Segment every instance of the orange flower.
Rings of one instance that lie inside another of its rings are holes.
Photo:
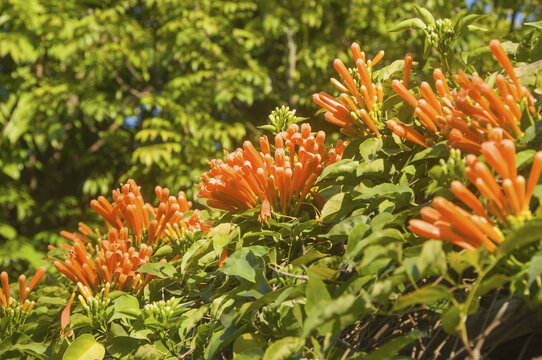
[[[383,95],[381,82],[373,83],[372,76],[372,69],[382,58],[385,52],[381,51],[371,60],[366,61],[365,56],[356,42],[351,45],[351,49],[357,69],[347,69],[341,60],[335,58],[334,67],[344,82],[342,82],[332,77],[331,82],[341,93],[338,100],[323,91],[313,95],[313,101],[328,111],[325,114],[325,120],[341,127],[341,132],[348,136],[354,137],[358,135],[365,136],[381,136],[378,128],[381,124]]]
[[[481,144],[481,152],[487,162],[500,177],[500,182],[493,174],[488,166],[472,154],[467,155],[466,160],[467,166],[465,173],[470,182],[476,187],[485,200],[483,202],[459,181],[453,181],[451,187],[453,193],[469,210],[469,211],[441,197],[433,199],[433,207],[426,207],[421,210],[422,220],[410,220],[410,230],[420,236],[440,239],[470,250],[484,246],[490,251],[494,251],[499,243],[503,242],[503,237],[496,224],[508,227],[531,216],[529,205],[532,194],[542,172],[542,150],[536,154],[531,168],[528,184],[521,175],[517,176],[515,144],[511,139],[503,139],[504,130],[497,128],[490,132],[491,140]]]
[[[501,64],[512,81],[508,82],[502,74],[498,74],[496,78],[497,90],[489,85],[474,72],[470,80],[463,71],[453,77],[462,88],[453,94],[454,98],[455,110],[450,120],[451,126],[457,129],[453,139],[451,136],[448,145],[461,148],[461,141],[480,144],[489,138],[489,130],[495,127],[500,127],[503,131],[505,138],[513,140],[521,138],[523,134],[520,124],[522,114],[521,105],[525,104],[529,112],[536,116],[533,96],[525,87],[520,84],[514,69],[499,40],[491,40],[490,47],[495,57]],[[479,148],[472,153],[480,154]]]
[[[0,280],[1,284],[0,291],[0,333],[4,339],[14,334],[21,332],[22,328],[25,323],[35,304],[35,302],[27,299],[28,295],[37,283],[43,276],[45,272],[45,267],[40,267],[30,282],[30,284],[26,287],[26,279],[25,275],[21,275],[18,280],[19,284],[19,301],[10,296],[9,281],[8,275],[5,271],[0,274]]]
[[[437,91],[438,98],[428,82],[422,82],[420,86],[420,92],[416,95],[412,94],[406,87],[409,78],[410,66],[405,66],[403,81],[397,80],[392,80],[392,89],[415,109],[415,114],[422,126],[422,134],[412,126],[400,123],[394,120],[390,120],[386,122],[388,128],[392,130],[398,136],[410,141],[426,147],[433,144],[438,141],[449,132],[446,121],[446,117],[451,115],[453,110],[452,98],[452,94],[447,84],[445,76],[440,69],[434,69],[433,75]],[[412,56],[408,53],[404,60],[407,65],[408,58]]]
[[[422,82],[420,86],[420,93],[415,96],[406,89],[406,84],[402,84],[399,80],[393,80],[392,87],[401,97],[415,108],[415,115],[423,126],[423,135],[408,125],[387,121],[388,127],[401,137],[419,144],[420,138],[425,138],[424,144],[429,145],[446,138],[448,147],[460,149],[465,152],[479,155],[481,151],[480,145],[489,139],[489,133],[492,128],[499,127],[503,129],[505,138],[514,140],[523,137],[523,131],[519,128],[522,115],[521,104],[525,103],[528,110],[535,116],[534,98],[526,88],[520,84],[510,61],[506,55],[501,44],[498,40],[491,40],[490,48],[513,82],[508,82],[503,75],[499,74],[496,79],[497,89],[491,87],[474,72],[470,80],[462,70],[452,78],[461,86],[459,90],[450,91],[443,73],[438,68],[433,72],[438,98],[428,83]],[[405,73],[404,79],[409,79]]]
[[[230,154],[226,154],[226,162],[216,158],[210,162],[211,169],[201,177],[200,190],[198,197],[208,199],[207,205],[232,212],[238,212],[261,205],[260,221],[265,221],[271,217],[271,208],[277,212],[292,214],[297,212],[309,193],[315,198],[319,196],[311,191],[315,184],[318,177],[325,167],[341,159],[345,144],[340,140],[336,148],[328,150],[324,145],[325,134],[322,130],[315,136],[311,135],[310,125],[302,124],[300,133],[297,125],[293,123],[286,132],[279,133],[275,138],[275,150],[273,156],[267,136],[260,137],[261,152],[258,152],[250,141],[245,141],[243,147]]]
[[[19,303],[14,298],[10,296],[9,283],[8,275],[5,271],[0,274],[0,279],[2,287],[0,290],[0,309],[3,311],[10,308],[17,307],[28,314],[32,309],[35,303],[27,300],[29,294],[45,273],[45,267],[41,266],[36,272],[28,286],[26,286],[26,277],[24,274],[20,276],[18,280],[19,284]]]
[[[159,244],[162,239],[168,224],[173,225],[177,224],[180,228],[190,231],[209,230],[212,224],[206,223],[199,218],[200,210],[194,210],[189,218],[184,218],[184,214],[191,211],[192,202],[188,201],[184,192],[180,191],[177,196],[170,196],[169,188],[155,187],[155,193],[159,202],[158,207],[154,208],[151,204],[144,201],[140,191],[141,187],[136,184],[134,180],[130,179],[120,188],[113,191],[113,200],[112,204],[103,196],[91,201],[92,208],[105,219],[106,224],[120,231],[123,227],[127,227],[134,236],[136,241],[133,245],[139,248],[145,235],[147,245]],[[88,235],[93,234],[101,237],[99,231],[93,231],[83,223],[79,223],[79,233],[61,232],[62,236],[74,242],[78,239],[86,243],[91,240]],[[71,245],[60,245],[69,249]]]
[[[132,245],[132,241],[128,236],[128,229],[124,227],[119,231],[115,228],[109,229],[107,240],[99,238],[94,256],[87,251],[87,247],[81,240],[76,239],[64,262],[58,261],[53,262],[56,268],[75,284],[80,283],[95,291],[107,283],[109,283],[119,290],[129,291],[135,294],[139,293],[152,278],[149,274],[135,273],[141,265],[148,263],[153,251],[152,246],[141,244],[138,252]]]
[[[167,228],[183,229],[187,231],[208,230],[212,225],[199,219],[199,211],[195,209],[190,217],[184,218],[184,214],[190,211],[192,205],[181,190],[177,197],[171,196],[169,189],[158,186],[154,190],[160,204],[155,208],[150,204],[145,202],[135,181],[131,179],[113,192],[113,204],[102,196],[90,202],[93,209],[104,218],[108,230],[105,237],[97,230],[93,231],[83,223],[78,224],[80,233],[61,232],[62,236],[72,241],[72,244],[64,244],[60,246],[70,250],[65,261],[55,261],[54,264],[57,269],[75,284],[80,283],[95,292],[108,283],[116,289],[139,294],[153,277],[135,272],[142,265],[148,263],[153,251],[153,246],[158,247],[169,241],[164,234]]]

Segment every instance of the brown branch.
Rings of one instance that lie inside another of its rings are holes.
[[[288,65],[287,80],[287,84],[289,91],[292,91],[294,86],[294,81],[296,66],[296,59],[297,45],[296,45],[294,29],[289,27],[286,32],[287,45],[288,51]]]
[[[194,352],[196,348],[194,347],[190,349],[185,353],[180,355],[179,354],[179,359],[185,359],[186,357]]]

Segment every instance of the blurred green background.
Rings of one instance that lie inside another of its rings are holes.
[[[135,179],[149,199],[157,183],[174,191],[185,190],[193,199],[198,176],[206,169],[206,161],[259,136],[257,126],[263,124],[272,108],[284,104],[296,109],[299,116],[308,116],[314,129],[336,130],[315,114],[318,108],[310,98],[315,91],[332,91],[329,78],[336,75],[331,62],[336,56],[348,61],[351,41],[358,41],[366,53],[373,57],[380,49],[385,50],[384,64],[402,58],[407,51],[413,53],[415,61],[422,61],[424,40],[423,31],[387,32],[389,28],[405,19],[417,16],[410,1],[379,0],[239,1],[203,0],[136,1],[2,0],[0,9],[0,268],[20,272],[41,262],[49,243],[58,243],[61,229],[74,231],[81,220],[92,224],[94,216],[88,202],[102,193],[109,197],[111,190],[129,178]],[[460,11],[491,14],[477,23],[479,29],[468,34],[455,47],[457,54],[486,46],[491,38],[513,38],[523,22],[540,20],[542,11],[539,1],[479,1],[437,0],[415,2],[429,9],[435,17],[450,17]],[[496,66],[490,57],[481,57],[475,65],[480,68]]]

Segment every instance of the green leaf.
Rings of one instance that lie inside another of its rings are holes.
[[[405,194],[409,195],[409,199],[413,194],[413,192],[411,188],[407,186],[388,183],[383,183],[385,184],[380,184],[368,189],[355,198],[354,200],[362,199],[363,200],[370,200],[376,197],[394,197],[399,196]]]
[[[361,237],[352,238],[349,242],[344,256],[347,261],[352,262],[367,248],[371,245],[376,244],[378,247],[373,248],[371,256],[373,259],[381,255],[390,255],[389,251],[393,252],[398,250],[401,246],[401,243],[404,241],[402,233],[396,229],[389,228],[380,230],[372,233],[367,237],[364,229],[362,227],[358,230],[362,234]],[[399,244],[394,244],[389,248],[384,246],[391,243],[397,243]],[[365,256],[363,261],[367,262],[369,257]]]
[[[252,247],[243,248],[236,251],[225,261],[224,266],[219,270],[224,274],[232,276],[238,276],[251,282],[256,284],[256,270],[262,271],[264,267],[263,260],[260,258],[267,253],[269,249],[262,246],[250,246]]]
[[[136,319],[141,312],[138,299],[134,295],[124,294],[116,298],[113,302],[113,308],[116,309],[112,319],[125,318]]]
[[[65,305],[66,303],[66,299],[62,297],[53,297],[45,296],[41,296],[37,299],[37,303],[40,304],[46,304],[61,305]]]
[[[139,347],[134,355],[134,360],[154,360],[159,358],[159,353],[155,346],[150,344],[146,344],[144,345]]]
[[[487,46],[481,46],[473,50],[469,51],[462,52],[461,55],[462,60],[466,63],[471,63],[474,61],[479,60],[485,57],[492,56],[492,53],[490,48],[487,44]]]
[[[34,358],[41,359],[49,359],[44,354],[47,349],[47,345],[43,343],[31,342],[26,342],[28,339],[24,336],[20,337],[17,342],[17,343],[10,346],[9,350],[17,350],[21,353],[25,354],[30,355]]]
[[[265,125],[258,126],[258,128],[266,131],[273,132],[276,130],[275,126],[267,124]]]
[[[322,253],[316,250],[311,250],[313,251],[310,251],[305,255],[299,257],[292,261],[291,265],[296,266],[307,265],[319,259],[327,257],[328,255],[324,253]]]
[[[306,292],[306,297],[305,310],[308,315],[315,309],[320,302],[325,301],[330,301],[331,297],[323,281],[311,271],[308,272],[309,278],[307,283]]]
[[[149,340],[128,336],[115,336],[110,339],[107,344],[107,350],[109,354],[118,358],[122,358],[133,353],[141,348]]]
[[[366,163],[370,163],[376,159],[376,155],[382,148],[383,144],[381,138],[369,138],[359,145],[359,151],[361,156],[362,156]]]
[[[521,140],[521,143],[526,144],[535,139],[542,131],[542,120],[540,120],[535,123],[527,128]]]
[[[399,297],[396,301],[393,307],[394,311],[400,311],[406,309],[412,305],[419,304],[430,305],[440,300],[447,299],[451,299],[453,295],[448,288],[442,285],[428,285],[406,295]]]
[[[261,349],[266,345],[259,337],[254,334],[250,333],[246,333],[239,336],[235,341],[233,345],[233,352],[235,356],[251,349]]]
[[[538,30],[542,30],[542,20],[541,20],[537,22],[533,22],[523,23],[523,25],[528,26],[534,27],[538,29]]]
[[[47,257],[51,258],[62,259],[63,259],[70,250],[69,249],[61,248],[56,248],[47,252]]]
[[[105,354],[105,348],[95,340],[95,338],[90,334],[83,334],[76,338],[74,342],[69,346],[63,356],[62,360],[100,360],[104,358]]]
[[[332,223],[352,210],[353,206],[352,200],[350,194],[342,192],[331,197],[325,204],[322,210],[320,221],[323,223]]]
[[[413,4],[413,6],[416,11],[420,17],[423,21],[425,25],[433,25],[435,24],[435,20],[433,16],[429,10],[423,7],[418,6],[417,4]]]
[[[528,164],[532,163],[533,158],[536,153],[535,150],[529,149],[520,152],[516,154],[516,165],[519,171],[521,169]]]
[[[345,251],[344,258],[351,259],[359,253],[366,244],[361,242],[367,235],[371,229],[369,224],[363,223],[358,223],[352,230],[349,235],[347,246]]]
[[[149,263],[145,264],[138,268],[137,272],[143,273],[147,273],[151,275],[156,276],[160,278],[164,278],[173,277],[176,273],[176,269],[172,264],[164,262],[159,262],[155,263]]]
[[[17,233],[16,229],[9,225],[5,223],[0,223],[0,236],[5,238],[6,239],[10,240],[15,238],[17,234]]]
[[[326,167],[319,178],[321,180],[329,177],[334,178],[341,176],[347,175],[354,174],[356,170],[359,165],[359,162],[351,159],[343,159]]]
[[[387,225],[392,225],[394,220],[396,219],[396,216],[390,213],[380,213],[373,217],[370,223],[371,228],[373,232],[377,232],[384,229]]]
[[[441,323],[444,330],[449,334],[453,335],[457,334],[457,328],[461,319],[460,318],[460,310],[456,305],[452,305],[442,314],[441,319]]]
[[[263,360],[286,360],[291,358],[291,357],[300,353],[305,344],[305,340],[301,338],[295,337],[286,337],[272,343],[266,350],[263,357]]]
[[[528,269],[527,273],[528,277],[528,286],[530,286],[536,279],[538,277],[542,274],[542,252],[539,252],[532,257]]]
[[[400,22],[387,31],[390,32],[395,32],[408,30],[417,29],[425,29],[426,25],[421,19],[417,18],[412,18]]]
[[[470,15],[463,16],[460,20],[458,27],[455,31],[458,33],[456,36],[463,36],[464,33],[470,30],[475,30],[472,28],[476,28],[476,30],[481,29],[479,30],[484,30],[483,28],[479,28],[472,25],[471,24],[483,18],[488,16],[488,14],[468,14]]]
[[[506,255],[514,250],[528,245],[534,242],[542,240],[542,218],[536,218],[527,222],[519,228],[510,232],[506,237],[504,241],[499,246],[497,252],[497,257],[502,257]]]
[[[423,332],[415,330],[404,336],[397,337],[387,343],[376,350],[367,355],[366,360],[393,360],[398,352],[413,341],[423,337]]]
[[[210,360],[215,359],[216,354],[222,349],[236,339],[244,330],[246,326],[244,325],[238,328],[230,328],[217,331],[214,331],[204,351],[204,355],[205,359]]]
[[[154,258],[159,259],[160,259],[172,253],[173,249],[170,245],[166,245],[158,248],[152,255]]]
[[[425,149],[422,151],[416,153],[410,162],[411,163],[422,160],[424,160],[424,161],[429,158],[437,158],[437,159],[446,157],[448,153],[445,142],[441,142],[429,148]]]
[[[404,60],[394,60],[391,64],[384,67],[378,70],[373,72],[373,78],[374,80],[382,82],[391,78],[395,74],[401,74],[404,70]],[[385,101],[383,102],[387,103],[383,105],[383,109],[390,109],[389,107],[391,103],[397,104],[400,101],[394,102],[393,98],[389,103],[385,102],[392,97],[393,96],[387,96]],[[394,100],[399,100],[403,98],[399,97]],[[394,94],[398,96],[398,94]]]
[[[310,335],[312,331],[322,326],[328,322],[332,322],[334,332],[338,331],[357,319],[359,315],[366,311],[365,306],[365,301],[352,295],[345,295],[330,301],[321,301],[314,307],[304,323],[303,330],[303,337],[306,338]]]
[[[207,313],[208,305],[203,305],[198,308],[191,309],[182,315],[183,320],[178,329],[178,334],[181,339],[185,338],[201,320]]]
[[[444,252],[442,247],[443,245],[442,241],[436,240],[429,240],[424,243],[420,256],[417,262],[417,267],[419,271],[421,276],[435,276],[444,275],[447,270],[446,256]]]
[[[360,224],[367,224],[369,221],[369,217],[362,215],[355,216],[351,216],[341,221],[332,227],[328,233],[321,237],[332,239],[339,239],[349,237],[354,228]]]
[[[510,277],[502,274],[495,274],[481,282],[476,290],[476,296],[482,296],[486,294],[490,291],[500,287],[505,284],[510,280]]]
[[[211,251],[213,246],[213,242],[206,239],[202,239],[195,242],[190,247],[183,256],[180,269],[182,274],[185,275],[189,269],[195,269],[199,268],[199,261],[204,258]],[[215,259],[214,253],[211,258]]]

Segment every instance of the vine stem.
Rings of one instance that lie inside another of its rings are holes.
[[[308,276],[304,275],[298,275],[289,273],[275,268],[270,264],[267,266],[272,270],[280,274],[302,280],[308,280],[309,278]]]
[[[479,354],[475,354],[472,348],[469,343],[467,330],[466,325],[466,321],[468,316],[468,312],[472,302],[476,294],[477,289],[487,274],[491,271],[498,261],[494,261],[492,263],[480,272],[478,278],[476,282],[471,289],[467,296],[467,298],[460,308],[460,322],[459,326],[461,335],[461,339],[466,349],[470,355],[474,359],[478,359],[480,358]]]

